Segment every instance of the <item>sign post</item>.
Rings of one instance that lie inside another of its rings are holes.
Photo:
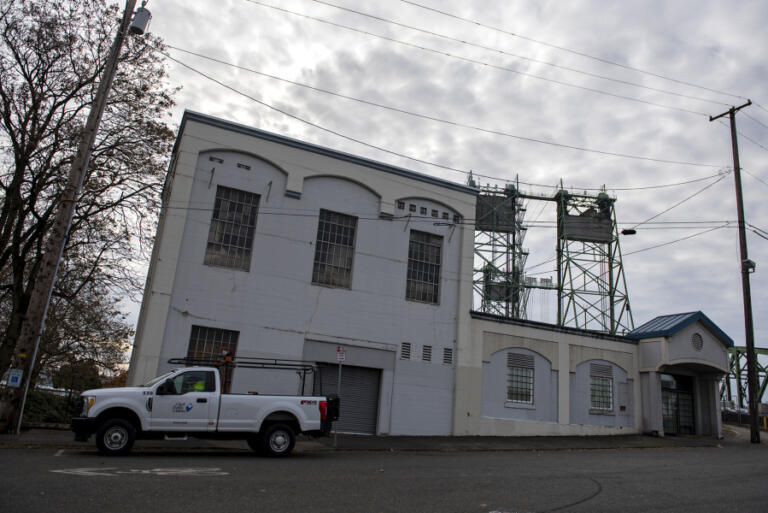
[[[346,358],[346,350],[344,346],[338,345],[337,348],[338,375],[337,386],[337,396],[340,397],[341,395],[341,389],[342,367],[343,363]],[[333,447],[336,448],[337,446],[337,432],[338,428],[334,426],[334,432]]]

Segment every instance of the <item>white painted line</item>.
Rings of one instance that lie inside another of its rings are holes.
[[[54,457],[60,457],[65,451],[65,449],[60,449],[55,453]]]
[[[50,470],[50,472],[74,475],[85,476],[114,476],[123,474],[136,475],[178,476],[219,476],[228,475],[228,472],[224,472],[219,468],[199,468],[189,467],[169,468],[135,469],[121,470],[115,467],[100,467],[98,468],[79,468]]]

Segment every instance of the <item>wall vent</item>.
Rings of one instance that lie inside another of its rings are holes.
[[[453,363],[453,348],[444,348],[443,351],[443,364],[448,365],[452,365]]]
[[[401,345],[401,349],[400,358],[406,360],[410,360],[411,358],[411,343],[407,342],[402,342]]]
[[[613,377],[613,370],[612,366],[600,364],[592,363],[590,366],[590,376],[596,376]]]
[[[532,355],[528,355],[515,353],[509,352],[511,353],[507,353],[507,366],[511,368],[511,367],[534,368],[534,358]]]
[[[432,346],[430,345],[424,345],[422,349],[422,360],[425,362],[431,362],[432,358]]]

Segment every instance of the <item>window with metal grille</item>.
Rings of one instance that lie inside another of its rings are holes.
[[[259,195],[218,185],[204,261],[205,264],[232,268],[246,271],[250,269],[251,254],[259,200]]]
[[[400,359],[408,360],[411,359],[411,343],[406,342],[402,342],[401,345]]]
[[[313,283],[336,287],[351,288],[351,280],[357,217],[352,216],[321,209],[320,211],[312,279]]]
[[[594,364],[590,364],[590,408],[603,411],[611,411],[613,408],[613,369],[610,365]]]
[[[240,332],[236,331],[202,326],[193,325],[191,333],[187,356],[188,358],[207,359],[219,359],[224,355],[235,356]],[[222,386],[222,390],[227,394],[230,390],[233,374],[233,369],[227,369],[225,365],[221,374]]]
[[[515,353],[507,353],[508,380],[507,381],[507,400],[516,403],[529,404],[533,404],[534,400],[534,356]]]
[[[409,249],[406,294],[407,300],[438,304],[440,296],[440,274],[442,245],[443,237],[411,229]]]
[[[187,357],[201,359],[216,359],[221,357],[225,353],[231,356],[235,356],[236,352],[239,335],[238,331],[207,327],[203,326],[193,325],[189,343]]]
[[[432,358],[432,346],[430,345],[424,345],[422,349],[422,361],[427,362],[431,362]]]
[[[443,364],[448,365],[452,365],[453,361],[453,348],[444,348],[443,351]]]

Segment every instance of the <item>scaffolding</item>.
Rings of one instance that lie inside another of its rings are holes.
[[[504,188],[487,186],[479,188],[476,205],[474,249],[475,261],[473,272],[473,285],[475,297],[479,299],[479,311],[509,318],[526,318],[526,307],[528,292],[523,279],[523,272],[528,253],[523,247],[523,243],[527,229],[523,224],[525,210],[517,186],[508,183]],[[474,186],[474,182],[470,176],[470,185]]]

